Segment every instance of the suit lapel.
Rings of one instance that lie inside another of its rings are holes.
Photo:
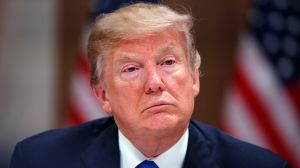
[[[87,149],[82,155],[81,159],[84,164],[86,168],[99,168],[103,167],[116,168],[120,168],[120,155],[118,141],[118,130],[116,125],[112,124],[103,131]],[[219,167],[213,156],[214,147],[204,136],[200,128],[195,123],[191,122],[189,126],[189,136],[187,152],[184,162],[183,168],[219,168]]]
[[[207,140],[205,138],[201,130],[192,122],[191,121],[189,128],[189,136],[187,152],[185,159],[183,168],[217,168],[219,167],[215,160],[213,156],[213,145]]]
[[[100,134],[95,140],[93,144],[88,147],[81,157],[84,164],[87,168],[99,168],[104,167],[115,168],[119,168],[120,166],[120,155],[118,141],[118,133],[117,128],[115,124],[111,125],[102,132]]]

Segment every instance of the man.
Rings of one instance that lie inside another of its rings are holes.
[[[192,25],[192,19],[190,15],[180,14],[162,5],[137,3],[120,9],[112,13],[104,15],[97,20],[92,30],[88,43],[88,54],[91,67],[91,84],[100,105],[112,117],[93,121],[71,128],[60,129],[43,133],[25,140],[17,145],[11,163],[11,168],[82,168],[111,167],[132,168],[136,167],[185,168],[197,168],[232,167],[245,168],[288,167],[286,162],[270,152],[255,146],[237,140],[211,127],[190,120],[194,106],[194,98],[199,94],[199,77],[200,57],[193,44],[193,40],[190,32]]]

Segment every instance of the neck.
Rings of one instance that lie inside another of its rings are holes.
[[[184,133],[186,131],[187,127],[180,130],[176,130],[175,132],[169,133],[161,133],[163,132],[153,134],[148,132],[146,134],[138,135],[133,135],[127,134],[121,130],[122,132],[141,153],[145,156],[149,158],[153,158],[158,156],[169,149],[170,148],[177,143]]]

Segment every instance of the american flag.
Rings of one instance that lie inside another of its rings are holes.
[[[249,21],[248,28],[241,36],[237,65],[234,73],[232,82],[225,97],[225,106],[223,115],[223,123],[224,129],[234,136],[246,141],[250,142],[269,149],[278,154],[290,162],[293,167],[300,168],[300,0],[256,0],[249,12]]]
[[[67,125],[73,125],[77,124],[98,118],[104,117],[108,115],[101,109],[91,89],[89,82],[89,68],[86,51],[87,41],[90,30],[91,24],[94,22],[97,15],[111,12],[123,6],[137,2],[145,2],[158,3],[158,0],[97,0],[91,0],[90,9],[90,20],[86,26],[85,30],[82,36],[82,45],[80,49],[79,48],[77,63],[76,67],[71,77],[70,88],[70,94],[68,102],[68,114],[67,118],[68,120]]]

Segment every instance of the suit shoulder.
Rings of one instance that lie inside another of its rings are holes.
[[[98,138],[104,136],[101,136],[102,132],[105,137],[111,135],[106,135],[108,130],[115,129],[115,124],[113,118],[105,118],[88,122],[77,126],[66,128],[52,130],[41,133],[28,138],[18,143],[15,148],[11,161],[11,168],[28,167],[37,168],[42,167],[46,168],[55,167],[77,167],[77,165],[81,165],[81,154],[85,152],[90,146],[98,142]]]
[[[55,129],[43,132],[25,139],[22,141],[18,143],[18,145],[22,145],[24,149],[28,149],[33,150],[31,149],[49,148],[64,145],[72,145],[72,144],[76,145],[80,144],[81,145],[88,144],[88,141],[92,140],[94,137],[98,136],[101,131],[105,129],[114,123],[113,119],[110,117],[108,118],[98,119],[75,126],[64,128]]]
[[[222,167],[274,167],[284,167],[284,165],[287,165],[287,162],[272,152],[268,150],[258,146],[237,139],[229,135],[218,129],[211,126],[206,125],[196,121],[190,122],[203,134],[206,140],[211,145],[212,149],[213,155]]]

